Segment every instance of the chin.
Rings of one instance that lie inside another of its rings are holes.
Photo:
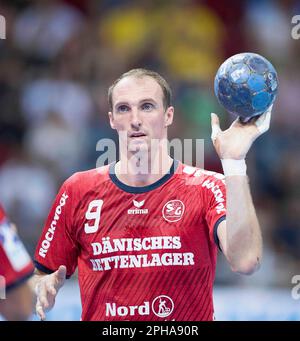
[[[138,140],[134,140],[129,143],[128,148],[129,151],[134,153],[135,152],[146,152],[151,149],[150,148],[148,145],[149,144],[145,141],[140,140],[136,139]]]

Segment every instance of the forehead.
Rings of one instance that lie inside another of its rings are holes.
[[[112,99],[113,103],[120,102],[138,102],[144,99],[152,99],[159,103],[163,101],[163,92],[161,87],[156,80],[149,76],[137,77],[133,76],[129,76],[124,78],[117,83],[113,90]]]

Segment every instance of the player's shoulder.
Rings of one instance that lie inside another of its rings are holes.
[[[92,187],[96,185],[98,186],[100,185],[109,179],[109,166],[107,165],[105,166],[104,166],[84,171],[76,172],[65,181],[65,186],[73,188],[78,187],[83,188],[87,188]]]
[[[194,185],[202,185],[203,188],[209,184],[218,183],[220,182],[225,183],[225,176],[221,173],[216,172],[197,167],[190,166],[183,163],[182,162],[179,168],[179,173],[181,177],[185,179],[189,184]]]

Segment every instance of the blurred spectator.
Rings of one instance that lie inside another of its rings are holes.
[[[119,2],[120,6],[114,8],[107,12],[106,15],[102,15],[101,19],[99,22],[99,33],[102,49],[107,53],[105,62],[110,63],[109,67],[113,73],[118,73],[118,70],[123,70],[130,67],[140,56],[151,42],[152,36],[152,27],[153,23],[150,18],[151,14],[144,6],[148,1],[141,1],[139,2],[135,2],[130,6],[126,5],[126,3]]]
[[[21,149],[15,157],[7,161],[0,169],[0,200],[13,218],[16,225],[20,227],[20,235],[24,237],[30,244],[27,243],[30,251],[34,250],[35,244],[40,232],[40,228],[45,219],[51,203],[55,195],[57,189],[56,184],[50,172],[44,166],[35,164]]]
[[[78,159],[78,155],[82,155],[81,163],[85,161],[84,155],[85,147],[82,142],[83,135],[82,133],[79,137],[75,129],[71,129],[63,120],[60,116],[55,113],[50,113],[44,121],[31,126],[25,137],[25,147],[28,153],[35,156],[39,161],[47,164],[58,177],[63,179],[69,176],[72,171],[79,168]]]
[[[26,8],[18,17],[15,23],[15,35],[14,35],[16,46],[23,50],[26,54],[31,55],[47,60],[54,58],[63,46],[65,42],[79,31],[82,21],[81,14],[74,8],[55,0],[46,0],[40,1],[34,0],[32,5]]]
[[[279,1],[273,1],[266,0],[262,1],[248,1],[247,13],[245,23],[245,31],[249,35],[249,39],[251,39],[252,46],[255,46],[257,51],[263,50],[266,56],[272,56],[278,60],[284,60],[291,57],[293,40],[289,39],[291,28],[290,21],[291,23],[291,13],[286,13]],[[277,34],[273,34],[275,30]]]
[[[91,114],[92,108],[92,102],[88,92],[82,85],[71,81],[67,79],[55,79],[48,78],[44,79],[39,79],[24,85],[24,90],[22,96],[22,106],[25,117],[29,120],[32,125],[38,124],[47,119],[47,113],[54,112],[61,116],[61,117],[69,127],[78,131],[79,130],[86,126],[88,120]]]
[[[190,2],[175,1],[170,3],[170,6],[164,7],[163,10],[157,9],[157,20],[159,20],[159,25],[156,32],[159,38],[158,43],[159,55],[165,68],[178,81],[211,81],[217,68],[222,60],[221,42],[223,38],[223,28],[222,23],[216,14],[208,7],[203,5],[195,6]],[[168,23],[165,22],[167,17]]]

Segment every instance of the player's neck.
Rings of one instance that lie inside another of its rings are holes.
[[[156,155],[152,155],[152,159],[148,154],[144,157],[132,155],[131,157],[121,157],[120,161],[116,163],[115,170],[116,175],[120,181],[129,186],[138,187],[148,186],[154,183],[168,173],[173,163],[173,159],[166,153],[163,154],[157,153]]]

